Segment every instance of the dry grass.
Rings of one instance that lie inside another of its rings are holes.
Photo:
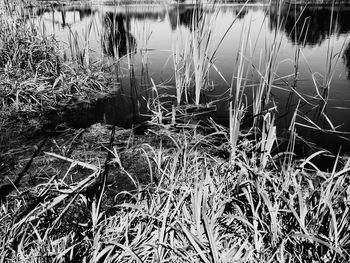
[[[337,156],[333,169],[326,172],[319,170],[313,161],[325,152],[317,152],[299,161],[293,158],[296,137],[297,109],[290,127],[290,137],[286,152],[273,154],[276,132],[273,112],[266,108],[277,68],[276,59],[280,43],[278,37],[273,40],[271,46],[266,45],[265,68],[255,68],[262,78],[256,87],[254,112],[260,121],[255,124],[262,132],[241,134],[240,122],[246,107],[243,102],[247,68],[253,68],[245,59],[244,43],[248,42],[248,34],[241,37],[242,45],[232,79],[230,102],[230,128],[226,129],[210,121],[204,125],[195,113],[201,108],[179,105],[170,109],[162,103],[157,93],[157,86],[153,83],[154,99],[148,103],[152,117],[145,135],[135,135],[133,130],[125,130],[96,125],[86,130],[68,130],[37,143],[34,151],[27,151],[23,159],[17,162],[14,169],[6,169],[6,184],[1,184],[1,191],[9,191],[10,195],[2,196],[0,211],[0,262],[348,262],[350,258],[350,235],[348,229],[350,217],[350,205],[349,158]],[[94,67],[85,55],[80,66],[74,67],[61,63],[54,42],[33,34],[33,28],[19,20],[1,17],[3,25],[1,43],[1,75],[5,81],[0,86],[3,95],[2,109],[20,111],[39,111],[72,102],[78,97],[88,100],[90,95],[106,91],[107,74],[99,67]],[[208,56],[210,37],[206,31],[210,25],[204,22],[193,29],[193,73],[198,91],[195,95],[195,104],[199,104],[200,93],[205,85],[211,61]],[[182,52],[175,47],[175,68],[181,71],[177,55]],[[182,97],[181,85],[177,96]],[[9,156],[20,154],[10,151]],[[22,30],[13,30],[19,26]]]
[[[157,139],[153,136],[131,140],[127,139],[124,147],[115,146],[118,153],[110,161],[112,179],[116,172],[124,174],[127,178],[134,177],[138,192],[113,192],[110,181],[90,196],[89,191],[98,180],[104,168],[89,161],[80,161],[78,156],[70,158],[55,154],[45,155],[49,163],[58,161],[66,163],[59,176],[47,177],[46,181],[29,190],[33,200],[41,200],[23,212],[27,201],[19,196],[2,205],[1,216],[2,239],[0,248],[3,261],[12,259],[21,262],[36,258],[38,262],[48,261],[131,262],[177,261],[224,262],[240,261],[259,262],[293,262],[316,261],[331,262],[348,260],[350,238],[347,228],[350,219],[349,204],[350,188],[348,178],[349,162],[339,162],[336,169],[330,173],[307,169],[314,156],[291,164],[288,170],[278,168],[283,159],[277,156],[263,168],[254,142],[243,139],[239,144],[234,166],[230,165],[229,160],[218,156],[216,145],[217,135],[203,136],[195,129],[174,133],[168,130],[157,130]],[[153,184],[143,185],[135,175],[136,170],[127,168],[125,161],[128,152],[139,153],[147,174],[153,176]],[[68,220],[73,220],[70,227],[65,227]]]
[[[64,63],[60,56],[60,52],[54,39],[40,35],[34,25],[20,16],[24,9],[20,9],[9,10],[2,6],[3,10],[0,19],[1,28],[0,29],[0,65],[1,69],[0,73],[1,77],[0,86],[1,108],[2,112],[34,112],[41,113],[46,110],[73,104],[80,101],[89,101],[98,97],[105,95],[110,92],[107,88],[107,84],[113,76],[109,67],[104,65],[89,63],[78,64],[72,63]]]

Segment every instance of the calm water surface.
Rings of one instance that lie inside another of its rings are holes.
[[[247,7],[239,13],[241,6],[222,6],[217,17],[213,38],[213,48],[217,45],[235,17],[240,15],[221,44],[215,57],[215,65],[225,79],[230,83],[236,60],[241,34],[250,34],[245,54],[249,62],[258,68],[275,36],[280,43],[276,81],[272,93],[272,100],[278,107],[278,131],[280,135],[287,129],[300,97],[292,92],[290,86],[294,87],[308,102],[300,101],[300,115],[306,116],[322,128],[329,129],[328,125],[318,117],[320,100],[315,98],[317,94],[313,79],[321,83],[326,73],[327,53],[333,52],[332,63],[334,70],[328,103],[325,112],[338,131],[350,132],[350,126],[350,43],[347,36],[350,31],[350,6],[343,6],[335,9],[333,15],[330,7],[291,7],[286,5],[281,8],[281,16],[278,16],[278,8],[273,6],[256,5]],[[45,34],[54,35],[60,42],[65,58],[71,59],[72,55],[69,45],[74,34],[81,42],[81,46],[88,41],[91,59],[109,61],[114,57],[122,57],[120,88],[116,95],[102,100],[77,114],[79,122],[73,120],[75,115],[67,114],[67,118],[82,126],[98,122],[112,123],[126,127],[143,119],[138,113],[146,110],[145,102],[142,98],[150,95],[150,77],[157,84],[161,84],[169,94],[174,94],[173,83],[174,68],[171,54],[177,38],[183,45],[191,32],[191,21],[194,8],[190,6],[98,6],[43,8],[35,10],[36,19]],[[350,143],[344,138],[297,126],[297,131],[306,138],[326,148],[336,152],[341,147],[344,152],[350,151]],[[206,94],[206,100],[210,101],[227,96],[228,86],[217,71],[211,70],[210,77],[213,89]],[[219,102],[213,117],[216,121],[224,125],[228,125],[228,102]],[[298,61],[298,81],[294,84],[291,74],[295,72],[295,53],[300,47],[300,55]],[[252,96],[252,90],[246,89],[248,105]],[[252,82],[257,79],[257,74],[253,73],[248,75]],[[244,123],[248,124],[251,120],[248,109]],[[277,19],[283,20],[283,27],[278,27]],[[299,117],[298,122],[307,123]],[[344,53],[337,60],[339,52]],[[129,68],[133,65],[131,75]],[[342,137],[350,138],[347,134]],[[115,43],[119,43],[118,50]]]

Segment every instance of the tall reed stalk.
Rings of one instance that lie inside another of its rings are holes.
[[[245,48],[248,42],[249,38],[249,31],[242,30],[241,41],[240,49],[239,49],[236,60],[234,70],[231,82],[230,92],[229,111],[229,117],[230,145],[231,149],[230,160],[233,164],[235,158],[236,152],[236,148],[238,141],[240,131],[240,127],[242,119],[244,115],[245,107],[243,100],[245,94],[245,90],[247,79],[248,70],[246,70],[245,63]]]
[[[266,54],[259,62],[264,65],[254,66],[247,58],[247,48],[251,35],[250,27],[243,27],[230,88],[229,108],[230,128],[229,135],[216,125],[216,132],[209,134],[197,125],[189,128],[174,128],[164,125],[149,127],[148,132],[138,137],[132,129],[109,133],[100,126],[96,129],[84,129],[84,136],[79,132],[67,137],[50,139],[52,153],[42,152],[35,161],[30,175],[41,180],[39,184],[29,189],[19,186],[0,207],[0,262],[207,262],[349,262],[350,258],[350,184],[349,180],[350,158],[338,156],[331,171],[323,172],[313,164],[313,159],[323,152],[318,152],[297,162],[292,158],[295,146],[297,107],[290,126],[290,137],[286,158],[279,159],[281,155],[269,159],[276,132],[274,112],[268,106],[277,68],[277,58],[280,42],[276,34],[271,45],[265,45]],[[261,140],[246,140],[240,143],[241,122],[247,106],[244,101],[250,69],[255,69],[260,79],[254,98],[255,118],[260,118],[261,130]],[[103,186],[96,194],[94,186],[104,171],[98,156],[104,156],[104,144],[110,137],[110,158],[105,159],[113,178],[105,178]],[[156,96],[152,102],[156,104],[152,117],[157,118],[161,125],[165,118],[156,85],[151,81]],[[131,41],[126,40],[129,74],[132,89],[136,87]],[[206,78],[213,60],[204,57],[197,45],[197,60],[207,64],[193,70]],[[135,186],[131,191],[120,191],[121,178],[128,180]],[[16,27],[1,20],[10,34],[19,38],[15,33]],[[2,64],[0,73],[14,64],[16,59]],[[199,84],[198,104],[202,89],[207,79],[203,79]],[[182,62],[175,46],[174,61]],[[36,64],[25,64],[27,72]],[[283,163],[282,168],[277,165],[279,160]],[[204,37],[209,43],[211,38]],[[181,66],[174,67],[182,70]]]
[[[272,40],[265,39],[265,50],[262,50],[260,54],[260,59],[258,67],[253,65],[259,77],[259,83],[255,89],[253,89],[253,115],[257,117],[254,120],[254,126],[259,127],[260,118],[260,114],[263,112],[270,101],[270,95],[274,82],[278,68],[279,61],[278,60],[278,55],[281,45],[282,37],[279,33],[283,25],[283,20],[281,17],[281,10],[283,1],[279,1],[277,4],[278,11],[276,25],[274,33]]]
[[[79,36],[78,32],[74,32],[70,27],[69,36],[69,47],[72,58],[75,61],[80,65],[86,68],[89,68],[90,64],[90,37],[93,27],[94,22],[95,21],[91,20],[87,27],[83,30],[82,35],[82,37]]]
[[[175,38],[173,42],[172,50],[174,67],[175,75],[175,81],[176,95],[177,105],[180,105],[183,99],[187,104],[188,100],[188,95],[192,80],[191,81],[192,76],[191,72],[192,66],[192,51],[193,53],[192,47],[191,36],[187,36],[184,44],[183,45],[182,32],[180,25],[179,16],[179,7],[178,5],[176,14],[177,16],[177,23],[175,32],[173,36]]]
[[[201,0],[196,0],[196,4],[192,19],[192,25],[191,25],[193,61],[194,76],[195,82],[195,104],[198,105],[200,104],[200,100],[201,92],[206,89],[208,84],[209,78],[209,72],[212,62],[211,58],[214,51],[212,49],[212,43],[213,31],[215,26],[215,22],[218,15],[219,7],[215,1],[211,1],[210,5],[209,10],[204,10],[203,5]]]
[[[348,36],[347,34],[341,46],[340,50],[335,50],[335,44],[336,38],[331,35],[339,31],[335,9],[335,1],[332,1],[331,14],[328,34],[329,36],[327,40],[327,51],[325,55],[326,59],[325,64],[325,71],[322,73],[318,72],[314,72],[308,64],[309,71],[311,75],[311,77],[316,93],[315,100],[316,98],[319,102],[317,106],[317,111],[314,116],[314,120],[312,120],[306,116],[299,116],[309,124],[305,124],[297,123],[300,125],[314,129],[318,130],[329,131],[329,132],[341,134],[341,131],[337,131],[335,126],[327,115],[326,109],[328,104],[332,83],[339,61],[343,55],[348,40]],[[317,123],[321,120],[326,128],[321,128]],[[304,21],[304,24],[307,23],[306,32],[310,29],[309,27],[309,21]],[[305,60],[307,61],[304,55],[304,53],[299,51],[300,54],[303,55]]]
[[[331,83],[336,70],[337,65],[343,54],[346,44],[349,35],[347,35],[342,45],[341,49],[336,52],[334,49],[334,44],[335,38],[329,37],[327,42],[327,51],[326,58],[325,71],[322,80],[322,84],[323,92],[319,92],[317,85],[315,88],[323,102],[320,112],[325,116],[325,109],[329,98],[329,94],[331,87]],[[333,0],[332,3],[332,8],[330,20],[329,31],[329,36],[338,31],[339,30],[337,27],[338,25],[336,21],[337,19],[335,11],[335,1]]]

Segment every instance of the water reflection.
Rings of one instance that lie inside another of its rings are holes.
[[[164,21],[164,20],[166,17],[166,10],[161,9],[155,10],[149,10],[132,8],[128,8],[126,13],[130,19],[142,20],[143,21],[147,19],[147,20],[156,21]]]
[[[175,29],[179,26],[184,26],[191,30],[192,28],[192,22],[195,10],[199,11],[198,9],[193,6],[184,5],[180,5],[170,9],[168,13],[169,17],[170,25],[172,30],[177,30]],[[231,13],[233,19],[237,17],[239,19],[243,19],[248,12],[248,9],[244,8],[243,10],[241,6],[220,6],[220,11],[218,12],[222,15],[227,13]],[[204,8],[203,12],[212,12],[209,10]],[[260,7],[252,7],[249,9],[255,9]]]
[[[52,5],[51,7],[46,7],[34,8],[30,9],[30,17],[44,17],[44,19],[51,22],[51,23],[59,25],[60,28],[64,29],[69,26],[71,26],[85,19],[85,18],[89,18],[95,14],[98,11],[89,6],[81,6],[77,7],[73,6],[59,6],[61,5],[56,6]],[[50,16],[43,16],[46,14],[50,14]]]
[[[271,7],[269,13],[270,29],[273,30],[277,28],[278,18],[283,20],[283,29],[291,43],[303,46],[308,46],[312,47],[317,45],[319,46],[333,35],[339,36],[350,32],[350,6],[337,6],[332,10],[332,6],[299,6],[283,5],[281,8],[281,18],[278,15],[278,6]],[[345,49],[343,59],[345,65],[347,69],[347,78],[350,79],[350,42]]]
[[[290,41],[295,44],[314,46],[319,45],[332,34],[340,35],[350,31],[350,7],[346,6],[339,6],[334,8],[333,15],[331,6],[299,6],[283,4],[281,8],[277,5],[273,5],[269,7],[263,7],[255,6],[246,8],[240,12],[241,7],[237,6],[224,6],[220,7],[220,15],[231,13],[233,18],[238,15],[238,19],[243,19],[247,13],[253,10],[265,9],[269,19],[269,25],[271,30],[278,28],[278,21],[283,20],[283,29]],[[119,9],[113,11],[109,11],[103,14],[103,24],[107,28],[109,45],[112,46],[119,41],[125,44],[127,37],[130,37],[132,45],[136,40],[129,31],[130,23],[131,19],[143,20],[148,19],[154,21],[164,21],[168,14],[171,30],[175,30],[178,24],[186,27],[190,29],[195,8],[188,5],[180,5],[168,8],[144,7],[131,6],[126,8],[118,7]],[[35,16],[41,16],[45,14],[51,14],[51,22],[59,24],[63,28],[70,26],[86,18],[92,17],[97,12],[102,11],[88,6],[61,6],[55,7],[51,7],[37,8],[30,13]],[[105,52],[112,55],[114,52]],[[279,16],[279,9],[282,11]],[[332,21],[332,27],[329,26]],[[114,48],[109,48],[110,51]]]
[[[54,13],[51,9],[43,9],[36,14],[41,12],[47,25],[55,23],[55,30],[52,30],[62,42],[68,42],[66,37],[69,30],[80,33],[86,29],[92,21],[99,34],[95,35],[93,30],[90,36],[89,43],[91,50],[96,51],[97,59],[104,57],[121,58],[128,54],[134,54],[138,51],[127,67],[121,62],[122,70],[127,68],[127,74],[122,74],[117,83],[121,82],[121,90],[110,98],[105,98],[83,111],[78,120],[71,123],[77,123],[85,118],[87,123],[103,121],[125,127],[140,121],[143,105],[140,95],[140,87],[149,87],[151,77],[157,85],[167,87],[172,86],[167,91],[172,95],[174,69],[172,61],[172,52],[174,37],[174,31],[179,25],[182,41],[186,39],[187,34],[191,34],[193,18],[195,7],[188,5],[178,6],[174,5],[166,6],[140,5],[132,6],[99,6],[91,8],[73,7],[56,8]],[[279,64],[278,76],[286,76],[294,72],[293,61],[289,63],[295,56],[295,45],[299,45],[305,59],[300,57],[298,85],[291,85],[302,95],[307,94],[307,98],[315,98],[315,88],[310,75],[309,65],[313,72],[325,72],[325,58],[327,50],[327,45],[320,45],[333,36],[334,52],[339,52],[345,38],[344,34],[350,32],[350,7],[336,8],[331,19],[332,12],[330,7],[306,6],[308,7],[282,5],[280,17],[278,14],[279,6],[250,6],[240,12],[241,6],[224,6],[220,7],[217,23],[218,36],[222,35],[237,15],[238,19],[227,35],[216,55],[215,65],[226,79],[230,79],[232,75],[233,60],[239,47],[239,38],[245,25],[251,25],[251,42],[256,44],[256,56],[251,58],[252,62],[259,66],[260,53],[265,51],[269,40],[274,38],[276,30],[281,38],[281,49],[279,58],[285,62]],[[331,98],[337,101],[326,110],[332,114],[335,107],[350,108],[350,103],[343,98],[350,98],[350,92],[347,88],[350,82],[345,77],[350,77],[350,43],[345,51],[332,83]],[[285,115],[280,111],[280,127],[288,127],[296,105],[300,98],[294,94],[275,89],[273,92],[280,109],[287,108]],[[212,98],[217,98],[226,92],[227,88],[217,73],[213,72],[210,76],[214,89]],[[344,123],[344,130],[350,130],[350,124],[346,119],[347,112],[337,110],[335,114],[335,125]],[[227,122],[227,105],[223,103],[217,106],[216,121],[220,118]],[[277,27],[279,18],[283,23],[283,28]],[[306,106],[300,110],[307,115]],[[57,30],[57,24],[61,28],[66,30]],[[143,51],[149,52],[143,57]],[[331,33],[329,24],[332,20]],[[67,118],[73,115],[68,113]]]
[[[67,24],[66,20],[67,22],[66,16],[67,18],[67,12],[77,12],[78,16],[79,14],[79,19],[80,21],[87,17],[90,17],[96,12],[89,7],[85,7],[87,8],[80,8],[77,10],[76,10],[73,8],[65,8],[59,11],[61,14],[62,24],[62,28],[64,28],[68,25]]]
[[[183,25],[189,28],[191,28],[192,20],[195,9],[194,7],[189,7],[180,5],[178,8],[173,8],[170,10],[169,11],[169,19],[171,27],[172,30],[176,30],[177,26],[179,25]]]
[[[96,123],[104,123],[119,126],[117,127],[129,128],[136,124],[139,124],[146,120],[145,114],[147,113],[147,102],[142,98],[146,97],[147,87],[141,80],[140,86],[135,76],[135,72],[131,68],[129,79],[123,79],[120,86],[114,93],[107,97],[104,97],[92,103],[81,103],[73,107],[59,111],[46,114],[46,118],[49,120],[48,127],[56,125],[60,123],[67,123],[70,127],[83,128],[88,127]],[[146,77],[141,76],[143,80]]]
[[[104,53],[108,55],[116,58],[120,58],[127,54],[134,52],[136,52],[137,46],[135,37],[130,33],[130,18],[128,14],[125,15],[112,13],[113,12],[109,12],[104,15],[103,20],[104,34],[104,38],[103,49]]]
[[[312,46],[321,45],[323,41],[327,39],[333,34],[338,35],[350,32],[350,7],[338,6],[332,12],[332,7],[326,6],[301,6],[283,5],[281,8],[281,15],[278,14],[279,6],[277,5],[270,8],[269,17],[271,31],[278,27],[278,22],[279,20],[283,21],[283,29],[291,42],[295,44]]]
[[[347,78],[350,79],[350,43],[349,43],[346,48],[343,55],[343,60],[345,65],[347,69]]]

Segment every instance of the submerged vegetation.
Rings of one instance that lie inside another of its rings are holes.
[[[49,111],[61,109],[81,101],[91,101],[115,91],[115,85],[119,87],[120,60],[126,60],[131,89],[137,94],[133,58],[136,46],[127,24],[120,25],[118,16],[106,16],[104,22],[109,25],[113,36],[104,40],[104,51],[113,55],[113,60],[92,61],[88,41],[80,40],[72,33],[69,45],[71,60],[67,62],[56,40],[40,33],[37,25],[24,17],[25,9],[20,2],[1,1],[0,20],[0,92],[1,104],[0,173],[4,174],[0,179],[0,262],[349,262],[350,258],[350,158],[339,155],[334,158],[334,164],[326,170],[321,170],[313,161],[323,154],[331,154],[322,149],[301,158],[296,157],[298,106],[295,110],[286,138],[280,138],[275,123],[276,106],[271,98],[271,90],[277,87],[276,80],[287,82],[300,101],[308,101],[290,84],[298,80],[297,66],[300,50],[296,47],[295,72],[287,77],[277,77],[278,57],[281,41],[276,28],[274,39],[267,40],[258,65],[253,63],[254,43],[250,43],[250,25],[245,25],[238,39],[239,46],[231,81],[226,81],[228,88],[229,127],[225,128],[206,116],[208,112],[215,109],[211,103],[205,104],[203,97],[205,91],[212,88],[209,77],[210,70],[221,73],[215,66],[215,53],[225,35],[216,43],[212,35],[218,3],[212,4],[209,14],[199,3],[191,19],[191,34],[183,47],[179,42],[179,32],[175,31],[172,55],[174,66],[174,97],[170,102],[151,78],[145,78],[151,95],[147,99],[148,121],[128,129],[104,124],[96,124],[81,130],[59,124],[39,139],[33,135],[34,147],[19,146],[14,137],[29,136],[42,132],[45,118]],[[330,46],[327,56],[329,65],[323,89],[330,89],[334,63],[341,55],[334,56]],[[333,131],[337,132],[324,111],[329,96],[319,96],[321,113]],[[254,118],[251,127],[242,129],[241,123],[251,106]],[[143,46],[142,69],[147,73],[147,46]],[[246,97],[247,90],[253,90],[253,101],[249,106]],[[250,80],[251,71],[260,77],[257,82]],[[132,109],[136,111],[141,107],[137,97]],[[284,21],[278,19],[279,29]],[[94,25],[90,24],[87,35]]]

